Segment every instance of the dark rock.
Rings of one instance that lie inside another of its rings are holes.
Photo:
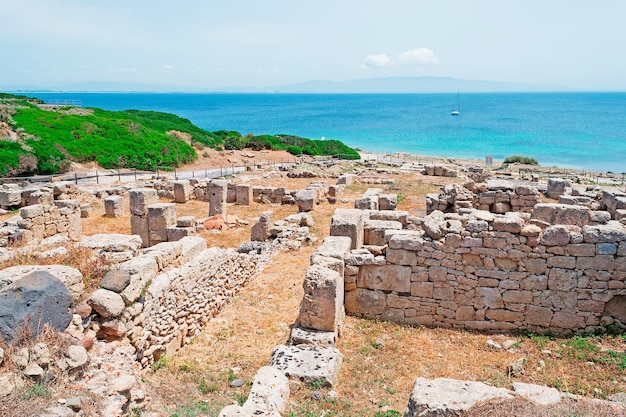
[[[120,293],[130,284],[131,278],[129,271],[118,269],[113,269],[108,272],[102,279],[100,282],[100,286],[105,289],[118,293]]]
[[[40,334],[46,324],[59,331],[64,331],[71,322],[73,301],[72,295],[63,282],[49,273],[42,271],[36,271],[24,276],[14,282],[0,293],[0,332],[5,341],[16,344],[24,338],[23,332],[27,326],[31,337],[35,338]]]

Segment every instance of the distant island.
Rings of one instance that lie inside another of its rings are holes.
[[[46,104],[40,99],[19,95],[0,93],[0,176],[46,175],[64,173],[70,169],[71,162],[87,163],[95,162],[104,168],[129,168],[143,170],[154,170],[158,167],[175,168],[195,160],[202,149],[209,148],[220,150],[242,149],[261,150],[285,150],[294,155],[331,155],[344,159],[360,159],[359,152],[337,140],[314,140],[286,134],[242,136],[239,132],[226,130],[207,131],[196,126],[187,119],[169,113],[133,110],[117,111]]]

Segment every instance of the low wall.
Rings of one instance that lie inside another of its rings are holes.
[[[626,328],[626,229],[620,223],[594,224],[591,219],[599,217],[585,207],[546,204],[537,209],[538,215],[515,213],[496,215],[483,211],[469,211],[464,215],[435,212],[423,219],[422,228],[417,230],[387,230],[384,234],[386,250],[378,256],[366,249],[355,249],[345,258],[345,304],[347,312],[358,316],[381,319],[401,323],[495,331],[518,331],[552,332],[561,334],[588,332],[612,327]],[[549,224],[550,220],[557,220],[567,224]],[[359,220],[354,220],[356,228]]]
[[[165,355],[170,357],[182,346],[190,342],[193,337],[197,336],[209,320],[214,317],[226,302],[232,299],[241,288],[258,274],[258,256],[239,253],[232,249],[209,248],[203,251],[182,266],[162,273],[153,278],[145,293],[145,299],[142,304],[136,303],[126,310],[127,322],[133,324],[127,335],[143,357],[140,362],[145,366]]]

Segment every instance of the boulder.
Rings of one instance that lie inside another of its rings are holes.
[[[295,197],[295,202],[298,207],[299,212],[307,212],[312,211],[317,201],[318,191],[315,189],[306,189],[304,190],[300,190],[296,192]]]
[[[28,325],[31,337],[35,338],[42,332],[45,325],[49,325],[54,329],[61,331],[65,330],[71,321],[72,317],[73,298],[66,286],[60,280],[49,273],[42,271],[35,271],[15,281],[0,293],[0,332],[5,341],[18,344],[22,339],[21,331]]]
[[[341,366],[343,357],[340,351],[333,347],[322,347],[311,345],[305,345],[291,346],[279,345],[274,348],[270,362],[271,366],[283,372],[287,377],[299,380],[307,384],[320,383],[326,386],[332,387],[336,384]]]
[[[131,278],[129,273],[127,271],[119,269],[112,269],[102,278],[100,282],[100,286],[105,289],[117,293],[121,293],[130,283]]]
[[[78,269],[72,267],[60,265],[22,265],[20,266],[10,267],[0,271],[0,291],[12,283],[33,272],[41,271],[50,274],[61,281],[67,288],[70,292],[75,302],[77,302],[84,292],[85,287],[82,274]]]

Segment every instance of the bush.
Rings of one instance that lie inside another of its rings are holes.
[[[519,155],[515,155],[511,156],[505,157],[504,164],[519,163],[530,165],[539,165],[537,160],[531,157],[524,156]]]
[[[300,147],[296,146],[287,146],[286,151],[293,155],[298,156],[302,155],[302,150]]]

